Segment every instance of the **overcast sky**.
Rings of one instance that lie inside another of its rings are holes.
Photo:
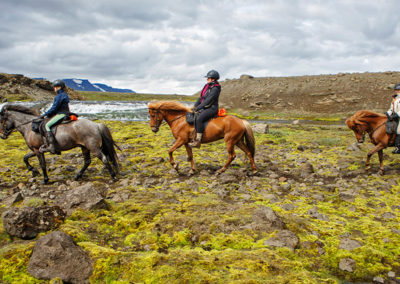
[[[341,72],[357,72],[400,71],[400,0],[280,0],[250,1],[243,0],[215,1],[189,0],[182,1],[154,0],[139,1],[119,0],[0,0],[0,72],[24,74],[29,77],[43,77],[53,80],[59,78],[79,78],[145,93],[193,94],[201,89],[206,80],[202,77],[212,68],[221,73],[221,80],[239,78],[243,73],[258,77],[333,74]]]

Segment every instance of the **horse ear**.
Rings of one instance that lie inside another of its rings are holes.
[[[353,128],[352,127],[354,124],[354,119],[355,118],[351,117],[349,118],[345,121],[345,122],[349,128]]]

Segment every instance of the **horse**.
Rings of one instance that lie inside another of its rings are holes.
[[[76,180],[80,179],[91,162],[90,152],[101,160],[108,170],[113,180],[116,180],[116,174],[119,170],[119,166],[115,149],[116,145],[107,126],[103,124],[99,124],[86,119],[80,118],[79,120],[73,121],[66,124],[58,124],[55,137],[57,142],[57,150],[64,151],[77,147],[81,148],[84,159],[84,165],[74,178]],[[23,157],[28,170],[32,172],[32,176],[36,176],[40,173],[29,163],[29,159],[34,156],[38,158],[43,174],[43,184],[47,184],[49,180],[46,168],[46,163],[44,154],[39,151],[40,146],[44,144],[44,138],[38,133],[32,131],[32,124],[33,120],[37,119],[39,114],[34,110],[20,105],[8,104],[3,105],[0,111],[0,138],[7,139],[11,133],[15,130],[19,131],[24,138],[27,145],[31,151]]]
[[[224,166],[217,171],[217,175],[225,171],[236,156],[234,149],[235,144],[249,157],[253,174],[257,174],[257,169],[254,161],[255,149],[255,141],[251,126],[248,122],[231,115],[227,115],[222,117],[217,117],[210,120],[207,126],[202,139],[202,143],[209,143],[224,138],[229,156],[228,160]],[[194,131],[194,127],[186,122],[186,114],[192,110],[182,104],[172,101],[149,102],[148,108],[150,119],[150,127],[154,133],[158,132],[160,126],[164,119],[169,126],[170,126],[172,133],[176,140],[168,151],[171,165],[178,173],[178,165],[173,158],[173,152],[184,144],[188,158],[191,163],[190,175],[194,174],[195,170],[192,149],[188,144],[190,141],[191,135]]]
[[[363,143],[365,139],[365,134],[368,133],[370,140],[375,146],[373,149],[368,152],[366,161],[365,166],[367,171],[371,170],[370,163],[370,159],[373,154],[377,152],[379,157],[380,167],[379,174],[382,175],[384,174],[383,156],[383,149],[389,146],[393,146],[396,134],[387,134],[385,125],[388,119],[386,115],[377,113],[371,111],[365,110],[359,110],[354,115],[346,120],[347,125],[354,133],[358,143]]]

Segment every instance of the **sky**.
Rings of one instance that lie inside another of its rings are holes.
[[[0,0],[0,72],[21,74],[32,78],[43,77],[52,80],[60,78],[72,78],[87,79],[94,83],[104,83],[117,88],[129,88],[139,93],[178,94],[192,95],[201,89],[206,82],[204,77],[210,69],[219,71],[222,80],[239,78],[243,74],[259,77],[292,76],[363,72],[400,71],[400,0],[258,0],[207,1],[203,0],[148,0],[144,1],[124,0]]]

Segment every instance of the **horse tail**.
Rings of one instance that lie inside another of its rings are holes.
[[[249,149],[251,153],[253,158],[254,158],[255,152],[255,140],[251,125],[250,124],[248,121],[244,120],[242,120],[245,127],[245,131],[244,136],[246,144],[246,145]]]
[[[119,168],[118,159],[115,149],[115,146],[118,150],[122,151],[121,150],[118,146],[113,139],[110,131],[108,127],[104,124],[100,124],[99,129],[100,127],[100,132],[102,140],[101,150],[102,152],[113,165],[117,173],[119,172]]]

